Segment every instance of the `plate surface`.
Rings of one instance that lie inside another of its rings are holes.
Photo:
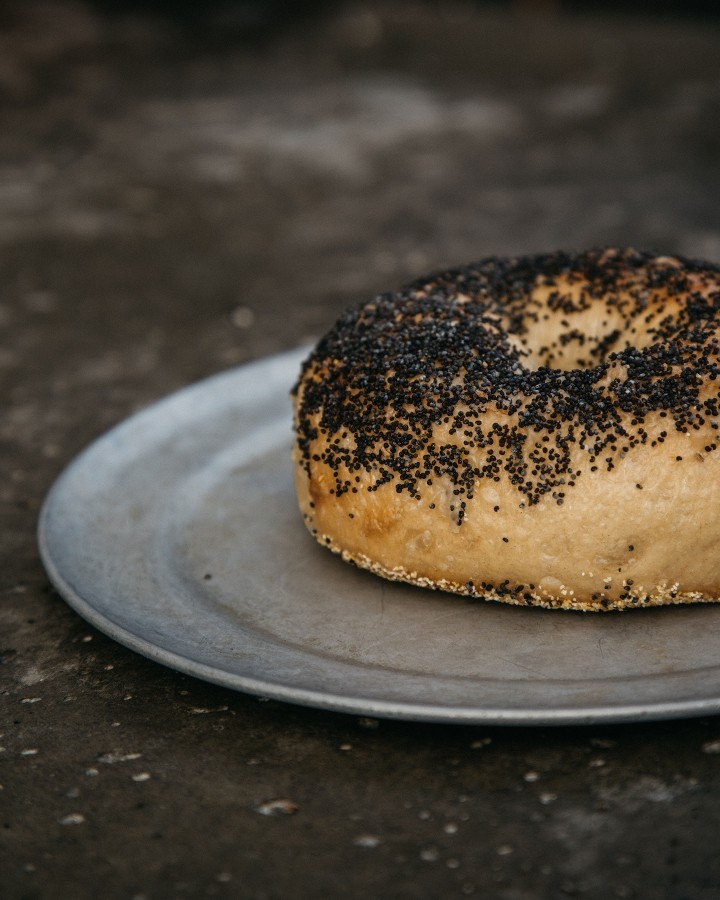
[[[519,608],[476,601],[391,583],[349,566],[317,545],[305,530],[295,503],[289,454],[292,441],[289,391],[305,351],[294,351],[224,373],[179,392],[127,420],[94,443],[63,472],[46,499],[39,524],[40,550],[51,580],[70,605],[93,625],[127,646],[172,668],[231,688],[301,704],[364,715],[434,721],[521,724],[581,723],[669,718],[720,712],[720,605],[666,608],[597,615]]]

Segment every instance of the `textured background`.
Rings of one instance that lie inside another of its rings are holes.
[[[174,674],[123,649],[85,625],[50,588],[37,557],[34,532],[39,506],[53,479],[84,445],[126,415],[192,380],[318,337],[345,306],[430,269],[489,255],[624,244],[720,260],[720,30],[716,19],[634,10],[609,14],[602,5],[425,3],[296,4],[214,3],[199,12],[188,5],[60,2],[5,4],[0,15],[0,314],[2,573],[0,577],[0,814],[1,894],[8,898],[227,898],[476,896],[517,900],[571,896],[713,900],[720,895],[720,726],[719,719],[581,729],[490,729],[370,721],[259,701]],[[264,802],[283,798],[286,814],[262,815]]]

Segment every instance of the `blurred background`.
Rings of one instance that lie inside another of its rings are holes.
[[[30,0],[3,4],[0,17],[0,232],[6,297],[63,320],[76,340],[124,355],[124,377],[161,370],[181,345],[184,377],[192,378],[320,333],[347,304],[431,269],[486,256],[622,243],[720,260],[720,21],[718,4],[706,2],[562,2],[558,0],[337,2],[273,0],[215,0],[201,4],[178,0]],[[149,304],[158,314],[150,332],[142,315]]]

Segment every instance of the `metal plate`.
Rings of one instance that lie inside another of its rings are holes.
[[[58,478],[43,507],[39,530],[40,551],[51,579],[70,605],[93,625],[132,649],[180,671],[238,690],[317,707],[372,716],[451,722],[546,724],[669,718],[720,712],[720,606],[676,607],[597,615],[519,608],[475,601],[388,582],[349,566],[317,545],[306,532],[295,504],[289,455],[292,440],[289,392],[304,351],[295,351],[225,373],[183,390],[126,421],[93,444]]]

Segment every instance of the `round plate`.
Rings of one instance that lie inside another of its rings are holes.
[[[604,614],[569,613],[475,601],[385,581],[352,567],[318,546],[305,530],[295,503],[290,456],[292,440],[289,392],[305,350],[270,358],[214,377],[183,390],[136,415],[103,436],[74,461],[54,485],[43,507],[39,529],[40,550],[51,580],[70,605],[93,625],[132,649],[180,671],[238,690],[302,704],[371,716],[452,722],[546,724],[667,718],[720,712],[720,606],[673,607]]]

